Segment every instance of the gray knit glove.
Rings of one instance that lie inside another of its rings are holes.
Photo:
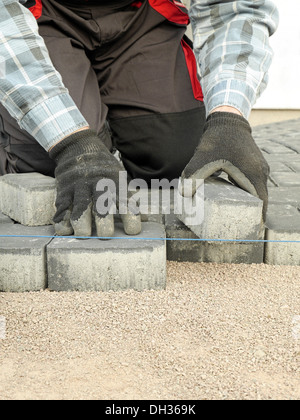
[[[100,180],[108,179],[112,181],[116,187],[116,192],[119,192],[119,173],[124,170],[121,165],[104,144],[100,137],[108,134],[104,130],[99,137],[92,130],[84,130],[71,135],[56,145],[49,153],[51,158],[55,160],[57,165],[55,173],[57,186],[56,213],[53,220],[57,234],[61,236],[76,234],[74,236],[91,236],[94,221],[98,237],[112,237],[114,233],[114,215],[109,213],[109,208],[106,214],[99,213],[99,207],[96,202],[104,192],[97,191],[97,185]],[[125,232],[129,235],[135,235],[141,232],[141,216],[128,210],[127,214],[121,215]],[[115,205],[120,206],[118,194]],[[128,203],[122,203],[123,212]]]
[[[205,179],[217,172],[222,170],[228,174],[231,181],[251,194],[263,200],[264,206],[263,214],[265,219],[267,210],[268,200],[268,193],[267,184],[269,173],[269,167],[260,150],[253,139],[251,127],[246,119],[236,114],[225,112],[215,112],[208,117],[202,137],[193,157],[184,170],[182,176],[182,182],[186,179],[196,180],[199,179]],[[195,193],[196,183],[194,181],[192,194]],[[185,195],[184,188],[181,192]]]

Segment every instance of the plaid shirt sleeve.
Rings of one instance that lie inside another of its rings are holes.
[[[47,151],[65,137],[88,124],[74,103],[63,83],[60,75],[53,67],[43,40],[39,35],[36,21],[29,10],[19,3],[25,4],[27,0],[0,0],[1,11],[0,16],[0,101],[12,116],[18,121],[19,125],[35,138]]]
[[[278,20],[278,10],[271,0],[243,0],[239,1],[191,0],[190,16],[194,35],[194,48],[200,68],[200,73],[206,108],[208,114],[221,105],[235,106],[247,119],[253,106],[267,85],[268,81],[268,72],[273,56],[273,52],[269,44],[269,37],[277,30]]]

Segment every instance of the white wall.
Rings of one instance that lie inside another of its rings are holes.
[[[280,17],[280,24],[278,30],[270,39],[270,43],[274,51],[274,59],[269,73],[270,77],[269,83],[267,88],[254,108],[300,109],[300,0],[274,0],[279,9]]]

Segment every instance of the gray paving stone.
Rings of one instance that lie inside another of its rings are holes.
[[[269,188],[269,203],[272,204],[286,204],[295,207],[299,207],[300,209],[300,185],[299,187],[295,187],[291,186],[293,187],[277,187]]]
[[[299,177],[300,175],[300,162],[296,162],[290,161],[292,162],[288,163],[288,165],[291,169],[297,173],[299,173]]]
[[[271,173],[276,172],[296,172],[291,166],[286,163],[280,162],[269,162],[270,169]],[[300,166],[300,163],[299,164]]]
[[[1,235],[34,235],[51,236],[55,233],[53,227],[25,227],[18,224],[0,224],[0,292],[17,292],[38,291],[47,287],[46,258],[46,246],[52,240],[49,238],[35,238],[13,237],[1,237]]]
[[[270,176],[271,181],[277,186],[280,187],[292,187],[299,186],[300,188],[300,175],[299,173],[287,172],[272,172]]]
[[[278,140],[285,140],[289,137],[300,137],[300,119],[295,119],[293,120],[283,121],[276,123],[262,125],[253,127],[253,135],[255,139],[257,138],[262,139],[260,138],[268,139],[273,141]]]
[[[259,147],[260,148],[262,149],[265,146],[269,146],[270,144],[270,140],[266,140],[263,138],[256,138],[255,141],[256,143]]]
[[[158,220],[161,224],[164,221],[166,227],[167,237],[172,240],[167,240],[167,255],[169,260],[180,261],[208,262],[259,263],[263,263],[264,249],[264,245],[260,243],[242,243],[228,242],[222,243],[214,241],[206,242],[198,241],[176,240],[179,239],[199,239],[193,232],[180,221],[174,213],[174,194],[171,190],[170,199],[171,197],[171,205],[169,205],[168,192],[164,193],[163,197],[161,192],[158,200],[152,200],[152,210],[161,214]],[[229,183],[217,180],[218,185],[224,186],[228,187]],[[150,204],[151,191],[147,192]],[[209,180],[205,184],[210,186],[210,183],[215,181]],[[227,196],[227,190],[222,188],[223,193]],[[145,216],[143,217],[152,217],[156,217],[155,215]],[[150,211],[148,207],[144,212]],[[143,190],[143,196],[147,193]],[[168,206],[171,210],[168,214]],[[260,236],[263,238],[263,230]],[[178,191],[175,190],[175,197]],[[154,196],[157,197],[156,190]],[[242,191],[243,197],[245,193]]]
[[[286,136],[282,139],[283,138],[276,139],[275,137],[274,142],[275,142],[289,148],[295,152],[298,153],[300,153],[300,133],[298,133],[297,138],[292,137],[288,137]]]
[[[166,285],[166,251],[165,230],[161,224],[151,223],[144,223],[142,233],[134,239],[128,239],[120,225],[116,226],[115,239],[106,241],[95,239],[79,240],[71,238],[66,239],[62,238],[55,239],[47,246],[48,285],[51,290],[60,291],[115,291],[132,289],[140,291],[150,289],[164,289]]]
[[[5,215],[0,212],[0,224],[13,224],[13,222],[9,217]]]
[[[300,119],[286,121],[270,124],[258,126],[253,128],[253,135],[259,147],[270,147],[269,153],[274,153],[275,149],[282,152],[281,154],[286,152],[286,150],[277,147],[276,144],[280,147],[288,148],[294,152],[300,154]]]
[[[265,263],[275,265],[300,265],[300,213],[294,206],[278,204],[280,205],[270,205],[269,207],[266,225],[266,239],[272,241],[299,241],[298,243],[286,242],[276,243],[278,242],[271,242],[266,244],[265,255]]]
[[[51,224],[55,211],[55,205],[54,207],[56,192],[55,185],[55,181],[52,177],[47,177],[37,173],[31,173],[27,174],[11,174],[0,177],[0,211],[14,220],[23,225],[30,226],[43,226]]]
[[[174,216],[166,216],[166,228],[167,238],[172,239],[167,241],[167,260],[174,261],[204,262],[211,263],[233,263],[237,264],[241,263],[250,264],[255,263],[259,264],[264,262],[264,244],[259,242],[254,243],[246,242],[227,242],[205,241],[198,241],[199,237]],[[197,241],[188,241],[192,239]]]
[[[291,159],[290,155],[280,154],[270,154],[264,153],[264,156],[268,163],[273,162],[283,162],[281,163],[289,164],[290,162],[294,162],[299,163],[300,161],[300,155],[298,154],[293,155]]]
[[[239,188],[225,181],[218,178],[205,181],[204,196],[204,217],[199,224],[195,222],[191,223],[189,219],[190,214],[185,210],[185,206],[182,206],[183,209],[182,214],[178,214],[178,218],[196,234],[199,238],[208,239],[259,239],[262,234],[262,201]],[[197,193],[192,200],[192,208],[196,207]]]
[[[300,154],[300,141],[298,138],[297,141],[289,141],[288,143],[288,147],[293,150],[299,154]]]
[[[269,144],[265,144],[261,147],[264,152],[271,154],[276,153],[292,155],[297,154],[297,152],[286,146],[278,143],[273,142],[269,142]]]
[[[267,182],[267,186],[268,188],[272,188],[277,187],[277,184],[274,182],[269,178]]]

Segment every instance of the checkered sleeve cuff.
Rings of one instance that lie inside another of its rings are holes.
[[[89,126],[87,122],[68,93],[52,97],[38,104],[26,114],[23,117],[19,122],[21,128],[25,130],[30,134],[48,151],[57,143],[64,138],[73,133],[81,128]]]

